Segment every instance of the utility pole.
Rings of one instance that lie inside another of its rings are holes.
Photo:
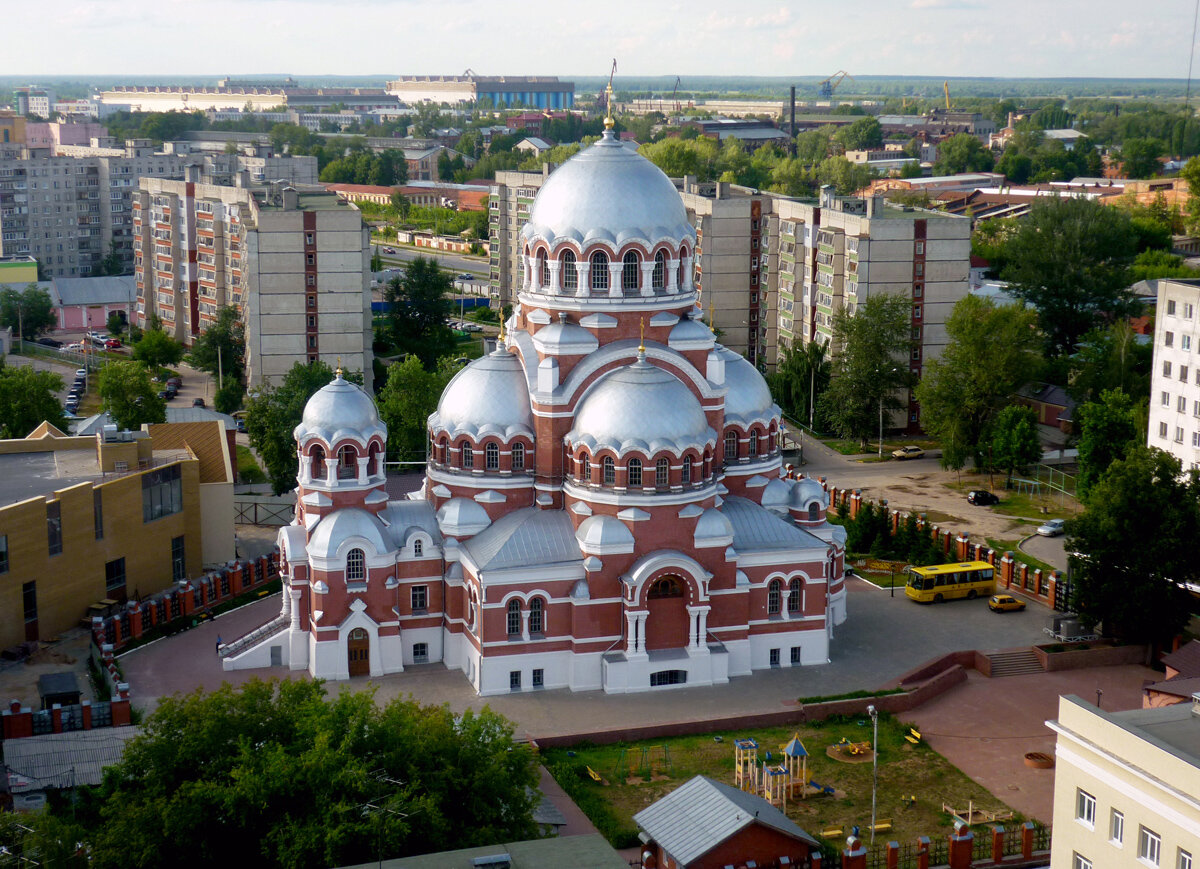
[[[878,711],[874,705],[870,705],[866,708],[872,720],[873,728],[872,755],[873,770],[872,789],[871,832],[871,846],[874,844],[876,821],[876,804],[878,757]]]
[[[218,385],[219,391],[223,386],[223,378],[222,355],[221,347],[218,343],[217,349],[218,353],[218,377],[219,381]]]

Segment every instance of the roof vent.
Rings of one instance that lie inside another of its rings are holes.
[[[1193,716],[1200,717],[1200,692],[1192,693],[1192,712]]]
[[[487,867],[487,869],[510,869],[511,865],[511,858],[507,851],[499,854],[476,857],[472,859],[471,864],[474,867]]]

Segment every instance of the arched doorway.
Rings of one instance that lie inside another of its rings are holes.
[[[653,580],[647,593],[647,607],[648,613],[645,631],[645,649],[650,650],[685,648],[689,645],[689,619],[684,579],[675,575],[669,575]]]
[[[367,631],[362,628],[355,628],[350,632],[347,643],[348,659],[348,673],[350,677],[362,675],[369,675],[370,671],[369,650],[369,637]]]

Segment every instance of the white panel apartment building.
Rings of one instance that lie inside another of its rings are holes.
[[[1156,309],[1148,434],[1148,445],[1166,450],[1181,460],[1184,469],[1200,466],[1200,328],[1200,281],[1162,280],[1157,281],[1158,292]]]
[[[318,361],[363,372],[367,389],[372,389],[372,335],[368,231],[357,208],[332,194],[277,184],[267,188],[230,187],[190,181],[144,179],[133,207],[136,238],[135,276],[138,293],[138,323],[144,325],[151,309],[175,338],[190,346],[215,318],[220,307],[236,305],[245,324],[248,386],[258,386],[269,378],[277,382],[297,363]]]
[[[1075,696],[1060,697],[1058,719],[1047,723],[1057,734],[1051,869],[1195,869],[1200,853],[1200,695],[1193,695],[1192,701],[1158,708],[1105,712]]]

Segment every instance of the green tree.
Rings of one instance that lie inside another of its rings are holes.
[[[25,437],[43,422],[49,422],[61,429],[63,425],[63,410],[57,396],[63,385],[61,376],[48,371],[44,371],[25,366],[6,366],[0,359],[0,438],[8,439]]]
[[[158,389],[152,381],[148,370],[142,363],[134,361],[112,361],[105,364],[100,372],[99,389],[104,409],[121,430],[135,430],[147,423],[165,423],[165,401],[157,395]]]
[[[698,138],[691,141],[677,138],[668,138],[660,142],[644,144],[639,148],[639,152],[671,177],[681,177],[687,175],[694,175],[701,181],[711,181],[716,177],[715,166],[719,151],[717,143],[707,138]]]
[[[1081,337],[1097,325],[1102,316],[1123,316],[1135,310],[1129,292],[1129,266],[1135,254],[1135,238],[1126,213],[1087,199],[1048,197],[1034,201],[1029,215],[1017,224],[1014,232],[1001,242],[1002,256],[1006,264],[1000,276],[1009,282],[1012,294],[1039,310],[1039,324],[1046,339],[1049,356],[1075,353]]]
[[[843,306],[833,317],[833,344],[836,350],[832,365],[830,386],[821,396],[821,407],[825,418],[839,436],[858,440],[864,451],[868,442],[877,432],[883,414],[907,409],[907,399],[899,392],[912,384],[907,361],[913,344],[910,336],[911,302],[902,296],[876,295],[859,305],[852,316]]]
[[[125,274],[127,271],[126,266],[116,241],[114,240],[110,246],[109,252],[100,260],[95,274],[102,276],[112,276]]]
[[[927,362],[915,395],[921,407],[922,426],[943,446],[942,465],[948,468],[959,470],[971,456],[980,467],[990,436],[990,427],[1019,388],[1036,377],[1040,364],[1040,337],[1036,331],[1036,312],[1019,305],[998,306],[989,299],[968,295],[957,303],[946,321],[947,343],[940,357]]]
[[[302,419],[304,407],[310,397],[334,379],[334,371],[324,362],[319,361],[307,364],[297,362],[277,387],[268,382],[250,391],[245,403],[247,432],[250,443],[262,460],[276,495],[295,488],[298,463],[292,432]],[[362,373],[346,374],[346,379],[362,384]]]
[[[453,336],[446,322],[453,312],[450,294],[452,287],[450,276],[442,270],[434,259],[418,256],[408,264],[404,275],[390,280],[384,291],[384,299],[390,306],[388,320],[394,343],[399,352],[417,355],[427,370],[432,370],[441,356],[451,353],[455,346]]]
[[[224,385],[218,387],[214,393],[213,400],[214,409],[220,413],[231,414],[240,409],[246,392],[245,387],[241,381],[235,378],[230,377],[225,379]]]
[[[934,167],[934,175],[948,175],[961,173],[991,171],[994,161],[991,151],[976,137],[966,133],[959,133],[938,144],[938,158]]]
[[[377,273],[383,270],[383,261],[377,247],[373,246],[369,267],[371,272]]]
[[[1083,338],[1079,351],[1070,360],[1070,393],[1079,404],[1095,400],[1105,389],[1119,389],[1129,396],[1148,396],[1150,392],[1150,379],[1153,357],[1153,344],[1142,342],[1127,320],[1121,320],[1110,324],[1107,328],[1095,330]]]
[[[868,185],[876,177],[874,171],[865,164],[854,164],[839,155],[824,159],[816,168],[817,179],[821,185],[832,185],[838,195],[847,196],[855,193]]]
[[[1158,160],[1165,152],[1165,145],[1162,141],[1152,138],[1131,138],[1123,143],[1118,155],[1125,175],[1131,178],[1151,178],[1161,173],[1162,165]]]
[[[396,190],[391,194],[390,201],[392,206],[395,210],[399,217],[403,220],[407,218],[411,207],[411,201],[401,191]]]
[[[230,378],[241,380],[244,376],[245,344],[244,327],[236,308],[228,305],[218,310],[216,320],[195,340],[188,358],[189,364],[222,380]]]
[[[1200,157],[1191,157],[1180,170],[1180,176],[1188,182],[1188,196],[1186,208],[1187,214],[1187,229],[1193,232],[1200,228]]]
[[[160,328],[144,330],[140,339],[132,347],[132,357],[152,370],[156,370],[165,366],[177,365],[183,357],[184,349],[180,343],[176,341]]]
[[[1138,445],[1137,412],[1130,396],[1119,388],[1102,390],[1097,401],[1086,402],[1077,409],[1076,416],[1079,424],[1077,493],[1081,499],[1086,500],[1091,490],[1114,462],[1124,459],[1130,451]]]
[[[827,345],[820,341],[812,341],[802,346],[790,345],[785,340],[781,345],[780,357],[775,374],[768,376],[776,400],[788,415],[797,420],[808,421],[812,427],[816,425],[815,408],[821,394],[828,386],[830,379],[830,363],[827,357]]]
[[[830,145],[838,129],[830,125],[798,133],[795,138],[796,146],[796,158],[804,165],[816,165],[830,155]]]
[[[882,129],[878,120],[870,115],[859,119],[848,125],[841,128],[833,136],[834,141],[841,145],[844,151],[877,148],[882,147],[883,141]]]
[[[57,323],[52,300],[48,292],[42,289],[35,283],[29,283],[21,293],[7,285],[0,289],[0,327],[11,327],[15,336],[20,333],[25,340],[33,340],[40,334],[54,327]]]
[[[428,371],[422,366],[420,357],[410,355],[400,362],[388,366],[387,381],[378,394],[379,413],[388,430],[388,458],[394,461],[424,461],[426,457],[427,434],[426,429],[427,420],[436,409],[442,392],[458,368],[444,359],[435,371]]]
[[[1194,557],[1194,542],[1200,538],[1200,476],[1194,468],[1184,473],[1178,459],[1160,450],[1137,445],[1125,458],[1115,461],[1092,488],[1083,514],[1067,523],[1067,551],[1079,554],[1072,557],[1073,603],[1087,625],[1101,624],[1104,634],[1133,642],[1164,644],[1176,637],[1187,623],[1194,605],[1182,584],[1200,582],[1200,565]]]
[[[535,761],[529,749],[513,743],[513,725],[488,709],[455,714],[446,706],[423,706],[408,698],[377,705],[371,692],[339,692],[328,698],[320,681],[263,682],[255,680],[245,685],[164,698],[148,719],[143,733],[128,743],[121,763],[107,770],[102,786],[84,793],[77,807],[78,833],[97,869],[124,867],[244,865],[248,859],[266,866],[295,867],[359,864],[386,854],[391,857],[536,837],[531,791],[537,780]]]
[[[106,322],[106,327],[108,332],[114,335],[121,335],[127,329],[127,319],[124,311],[113,311],[108,316]]]
[[[991,464],[1007,473],[1007,485],[1011,487],[1014,473],[1021,471],[1036,463],[1040,459],[1042,452],[1037,426],[1037,413],[1031,408],[1019,405],[1010,405],[999,411],[991,427],[990,452]]]

